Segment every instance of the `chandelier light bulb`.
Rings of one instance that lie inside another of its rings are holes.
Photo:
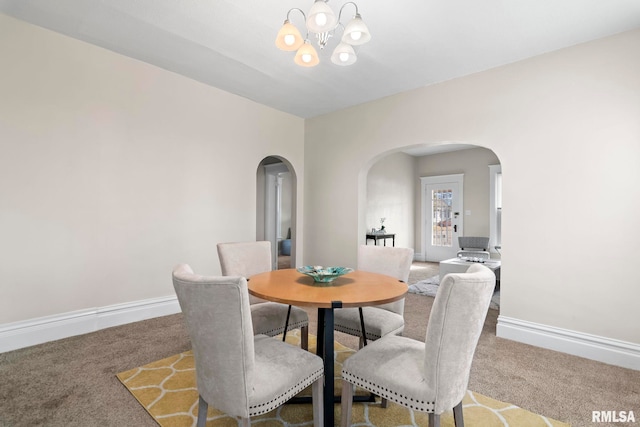
[[[341,41],[354,45],[360,45],[367,42],[372,38],[366,25],[361,18],[360,14],[356,14],[356,16],[349,22],[345,28],[343,36]]]
[[[322,13],[318,13],[317,15],[316,13],[315,20],[316,24],[321,27],[326,25],[327,23],[327,18],[326,14]]]
[[[305,40],[304,44],[299,48],[295,56],[294,61],[297,65],[308,67],[312,67],[319,64],[319,58],[317,53],[313,46],[306,40]]]
[[[336,48],[332,54],[331,59],[332,62],[337,65],[344,66],[350,65],[356,62],[357,57],[354,50],[352,46],[346,43],[340,43]]]
[[[313,4],[306,20],[306,26],[310,32],[319,33],[323,33],[331,31],[337,26],[337,18],[330,6],[328,6],[325,0],[316,0]]]
[[[297,28],[287,20],[286,20],[281,28],[278,33],[275,43],[278,48],[285,51],[294,51],[300,48],[304,42],[302,36]]]
[[[287,34],[284,38],[284,43],[288,46],[293,46],[295,42],[296,39],[294,35],[290,34]]]

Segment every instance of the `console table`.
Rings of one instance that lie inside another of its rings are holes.
[[[395,233],[389,233],[391,234],[383,233],[367,233],[366,236],[366,243],[367,245],[369,240],[373,240],[374,241],[374,245],[377,245],[377,241],[379,240],[383,240],[383,243],[385,247],[386,245],[386,239],[391,238],[392,240],[392,246],[395,247]]]

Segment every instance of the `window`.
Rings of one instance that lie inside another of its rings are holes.
[[[432,245],[437,246],[442,246],[451,247],[453,235],[452,230],[452,206],[453,192],[449,189],[432,190],[432,222],[433,226],[432,241]]]

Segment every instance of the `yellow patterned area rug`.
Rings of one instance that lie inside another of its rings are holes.
[[[198,395],[195,385],[194,359],[191,350],[119,374],[116,376],[161,427],[187,427],[196,425]],[[570,425],[525,410],[514,405],[498,401],[468,390],[463,402],[465,425],[472,426],[492,427],[497,426],[557,427]],[[422,426],[428,425],[427,414],[416,412],[390,402],[386,409],[380,408],[379,399],[377,403],[357,403],[353,405],[353,417],[353,425],[379,427]],[[252,425],[263,427],[284,427],[313,426],[311,404],[286,404],[273,411],[252,419]],[[235,427],[240,425],[238,420],[216,410],[209,406],[207,427]],[[335,377],[336,391],[340,393],[341,387],[340,373],[343,361],[355,351],[335,342]],[[450,411],[441,416],[441,427],[454,427],[452,411]],[[287,336],[287,342],[293,345],[299,346],[299,338],[297,330]],[[309,345],[311,351],[315,351],[316,338],[310,334]],[[340,405],[336,404],[336,422],[340,421]],[[310,390],[305,390],[300,395],[310,395]]]

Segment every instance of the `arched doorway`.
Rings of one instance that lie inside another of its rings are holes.
[[[257,170],[257,186],[256,239],[270,241],[272,248],[272,269],[290,268],[295,265],[295,225],[296,211],[295,206],[297,182],[295,173],[289,162],[282,158],[275,156],[270,156],[263,159],[260,163]]]
[[[396,246],[414,248],[414,264],[409,285],[415,285],[418,279],[424,288],[417,289],[417,293],[432,291],[439,281],[439,262],[456,257],[458,236],[490,237],[491,258],[501,260],[501,167],[499,158],[492,150],[477,146],[451,144],[446,146],[411,148],[390,151],[377,156],[361,176],[366,176],[360,195],[363,199],[361,216],[367,231],[380,226],[379,221],[384,218],[385,228],[395,235]],[[454,177],[458,178],[460,203],[454,208],[450,183]],[[434,215],[436,201],[449,208]],[[499,309],[499,288],[497,288],[492,304]],[[449,252],[433,250],[436,244],[445,247]],[[448,196],[435,200],[434,194]],[[499,281],[500,269],[496,273]],[[431,181],[437,182],[431,186]]]

